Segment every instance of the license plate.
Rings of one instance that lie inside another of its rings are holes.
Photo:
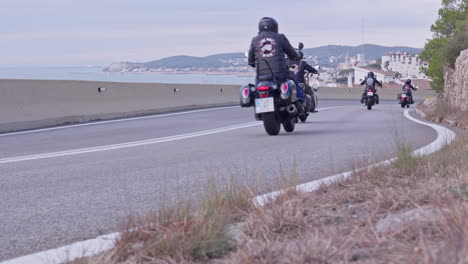
[[[372,92],[368,92],[367,95],[369,96],[373,96],[375,94]]]
[[[402,98],[406,98],[407,95],[406,94],[402,94],[401,98],[402,96]]]
[[[273,97],[269,97],[267,98],[255,99],[255,105],[256,113],[274,112],[274,101]]]

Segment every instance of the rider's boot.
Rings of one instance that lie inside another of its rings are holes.
[[[296,106],[298,110],[298,114],[301,114],[305,113],[305,101],[304,103],[301,99],[297,99],[296,102]]]

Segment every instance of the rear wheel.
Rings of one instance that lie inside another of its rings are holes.
[[[283,127],[286,132],[293,132],[295,128],[295,118],[290,118],[286,119],[283,123]]]
[[[372,109],[373,101],[373,99],[369,98],[367,100],[367,109],[370,110]]]
[[[263,122],[265,130],[269,135],[278,135],[280,131],[281,124],[277,117],[276,113],[274,112],[268,112],[270,113],[266,113],[262,114],[263,118]]]

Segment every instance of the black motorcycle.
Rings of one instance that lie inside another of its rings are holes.
[[[398,94],[398,99],[401,106],[403,109],[406,105],[407,108],[411,107],[409,106],[414,103],[414,101],[410,91],[408,91],[412,88],[405,88],[405,89],[402,94]],[[418,88],[414,89],[417,90],[417,89]]]
[[[375,88],[371,86],[367,86],[366,89],[367,92],[366,93],[364,96],[363,101],[368,110],[371,110],[374,105],[376,104],[377,100],[376,90]]]
[[[241,93],[240,100],[241,107],[250,107],[254,106],[255,110],[255,118],[262,121],[266,132],[270,135],[278,135],[282,124],[285,132],[293,132],[295,128],[295,125],[299,117],[299,112],[297,99],[295,82],[291,79],[287,79],[283,82],[278,82],[274,75],[268,62],[265,59],[261,59],[256,62],[257,76],[257,85],[249,84],[241,87],[240,92]],[[259,75],[258,68],[261,63],[265,63],[271,73],[267,75]]]
[[[304,96],[305,102],[304,107],[304,111],[299,114],[299,120],[302,122],[306,122],[307,118],[309,114],[314,112],[318,105],[318,95],[317,97],[318,86],[314,86],[312,87],[308,86],[310,78],[314,75],[311,73],[307,73],[305,77],[305,82],[304,84],[300,84],[304,92]]]

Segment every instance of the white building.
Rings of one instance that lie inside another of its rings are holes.
[[[361,66],[355,66],[354,68],[353,66],[354,72],[354,84],[360,84],[367,77],[368,73],[372,71],[374,73],[377,80],[384,83],[395,82],[395,72],[389,71],[384,71],[376,69],[371,67]]]
[[[405,53],[400,52],[396,52],[382,56],[382,64],[381,66],[384,71],[390,71],[397,72],[401,74],[403,78],[419,78],[421,79],[426,78],[420,67],[427,67],[428,63],[420,59],[418,54],[411,54],[404,52]]]

